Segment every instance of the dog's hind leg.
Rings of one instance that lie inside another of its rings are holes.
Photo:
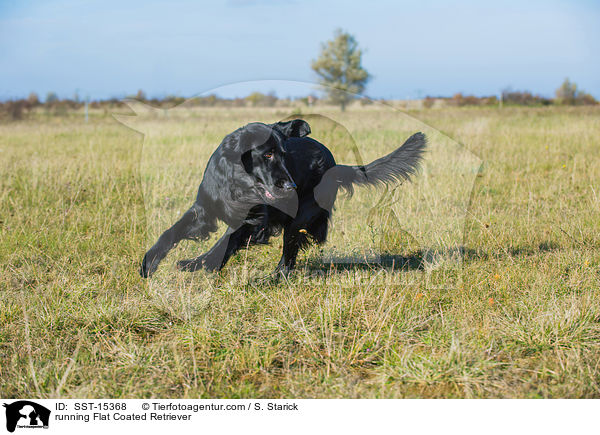
[[[182,240],[187,239],[195,239],[207,237],[209,233],[216,230],[216,223],[214,219],[207,219],[206,213],[198,204],[194,204],[174,225],[163,233],[155,244],[148,250],[143,259],[140,269],[140,275],[144,278],[150,277],[156,270],[160,262],[168,253],[173,248]]]

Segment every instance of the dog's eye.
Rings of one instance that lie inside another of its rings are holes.
[[[268,152],[264,154],[264,158],[268,160],[271,160],[273,158],[273,154],[272,152]]]

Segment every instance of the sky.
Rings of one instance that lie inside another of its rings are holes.
[[[373,98],[399,99],[432,96],[450,96],[458,92],[477,95],[497,95],[504,89],[524,90],[550,97],[565,78],[570,78],[582,89],[600,99],[600,57],[597,52],[600,39],[600,0],[543,1],[425,0],[412,2],[398,1],[237,0],[215,1],[170,1],[56,0],[52,1],[0,0],[0,100],[23,97],[34,91],[43,99],[49,91],[64,97],[119,98],[144,90],[148,97],[174,95],[187,97],[205,93],[229,84],[260,80],[278,80],[221,88],[217,93],[223,97],[246,96],[252,89],[264,92],[274,91],[281,97],[294,96],[295,87],[285,81],[316,82],[317,77],[310,67],[311,60],[318,56],[322,42],[332,38],[336,27],[352,33],[364,51],[362,64],[373,77],[364,93]]]

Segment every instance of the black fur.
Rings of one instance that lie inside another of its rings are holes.
[[[282,257],[275,271],[286,274],[294,268],[298,251],[311,240],[320,244],[326,241],[328,223],[338,190],[342,188],[352,193],[354,185],[377,185],[407,180],[416,172],[426,146],[425,134],[416,133],[394,152],[365,166],[353,166],[337,165],[331,153],[325,146],[309,137],[310,127],[304,120],[296,120],[272,124],[252,123],[233,132],[226,137],[210,158],[194,204],[172,227],[165,231],[145,255],[140,270],[141,277],[150,277],[166,254],[183,239],[204,239],[217,229],[217,218],[230,226],[219,241],[206,253],[194,259],[179,261],[178,266],[181,270],[194,271],[202,268],[212,271],[220,270],[232,255],[241,248],[251,245],[268,243],[270,237],[278,234],[283,229],[284,244]]]

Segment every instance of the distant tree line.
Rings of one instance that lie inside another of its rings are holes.
[[[549,98],[534,94],[528,91],[520,91],[507,88],[502,91],[499,98],[496,96],[488,96],[480,97],[458,93],[450,97],[426,97],[424,101],[424,106],[428,108],[433,106],[436,100],[442,100],[446,105],[459,107],[466,106],[496,106],[501,103],[506,105],[521,106],[538,106],[561,105],[595,105],[599,103],[593,96],[579,89],[576,84],[572,83],[569,79],[565,79],[562,85],[556,90],[554,99]]]
[[[499,97],[495,96],[480,97],[458,93],[451,97],[427,97],[422,101],[425,108],[433,107],[437,101],[442,101],[443,105],[460,107],[469,106],[498,106],[501,100],[503,105],[526,106],[572,105],[597,105],[598,101],[591,95],[579,89],[576,84],[566,79],[556,91],[554,99],[535,95],[528,91],[516,91],[506,88]],[[249,107],[290,107],[300,105],[311,106],[331,103],[331,99],[321,99],[314,95],[294,99],[288,98],[279,98],[273,93],[254,92],[244,98],[222,98],[214,94],[200,97],[188,98],[177,96],[169,96],[162,98],[147,98],[145,93],[141,89],[138,93],[129,97],[156,107],[168,109],[179,105],[185,102],[188,107],[222,107],[226,108]],[[21,120],[36,112],[48,115],[60,116],[82,109],[85,103],[77,95],[71,99],[60,99],[55,93],[49,92],[43,103],[35,93],[31,93],[26,99],[16,99],[0,102],[0,121],[8,121]],[[95,110],[102,109],[106,115],[118,108],[125,108],[121,99],[112,98],[110,99],[89,101],[89,108]],[[366,105],[373,102],[367,98],[359,99],[360,105]]]
[[[273,92],[265,94],[258,92],[254,92],[244,98],[223,98],[213,94],[206,96],[189,98],[177,96],[169,96],[162,98],[147,98],[145,93],[140,90],[134,95],[126,97],[126,99],[134,99],[155,107],[168,109],[179,105],[185,102],[188,107],[222,107],[226,108],[249,107],[273,107],[277,106],[286,107],[290,106],[297,102],[309,106],[316,104],[319,98],[314,95],[295,99],[285,98],[278,98]],[[28,98],[8,100],[0,103],[0,120],[21,120],[36,112],[48,115],[66,115],[67,113],[83,109],[85,102],[75,98],[68,98],[60,99],[55,93],[49,92],[43,103],[35,93],[31,93]],[[122,99],[110,98],[111,99],[89,101],[89,108],[94,110],[103,109],[107,113],[116,109],[125,107]]]

